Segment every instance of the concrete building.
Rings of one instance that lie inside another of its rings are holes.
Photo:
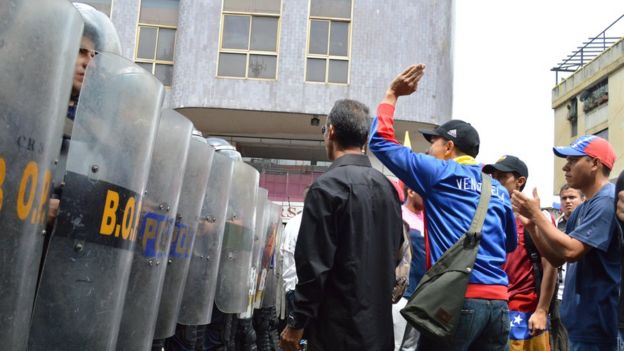
[[[621,32],[609,35],[605,30],[574,53],[568,57],[568,67],[573,73],[552,89],[552,106],[555,118],[554,139],[555,145],[567,145],[581,135],[597,135],[608,140],[616,151],[617,159],[611,174],[613,181],[624,168],[624,39]],[[554,189],[556,193],[565,182],[564,174],[561,170],[566,160],[559,158],[555,158],[554,169]],[[577,59],[581,52],[585,50],[585,61]],[[566,59],[553,71],[565,67]],[[594,55],[587,58],[588,52],[594,51]],[[623,15],[619,21],[624,25]],[[607,29],[613,28],[617,21]],[[577,60],[573,65],[569,62]],[[598,51],[594,47],[600,47]]]
[[[452,116],[453,46],[454,1],[396,0],[389,2],[367,0],[86,0],[91,4],[109,13],[120,34],[124,55],[152,72],[168,86],[167,104],[187,116],[204,135],[221,136],[232,142],[248,161],[260,169],[264,186],[272,187],[273,200],[301,200],[302,188],[328,167],[320,130],[335,100],[345,98],[356,99],[368,105],[373,114],[390,81],[409,64],[421,62],[427,64],[427,72],[416,97],[401,101],[397,111],[397,135],[403,136],[409,131],[414,150],[425,150],[426,142],[418,134],[417,129],[445,122]],[[286,191],[274,191],[284,185]]]

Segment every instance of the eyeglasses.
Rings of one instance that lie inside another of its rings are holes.
[[[321,132],[323,136],[325,134],[327,130],[327,126],[325,125],[324,124],[321,128]]]

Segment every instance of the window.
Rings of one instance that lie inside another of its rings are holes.
[[[352,8],[352,0],[311,0],[310,5],[309,28],[309,35],[306,59],[306,81],[312,82],[348,84],[349,80],[350,48],[350,39]]]
[[[606,140],[609,140],[609,132],[608,128],[606,128],[594,134],[594,135],[602,138]]]
[[[137,64],[152,73],[166,86],[170,86],[172,81],[173,71],[173,62],[176,28],[178,20],[178,0],[142,0],[139,19],[135,60]]]
[[[583,110],[587,113],[608,102],[609,97],[608,94],[608,80],[605,79],[599,83],[587,90],[582,93],[581,98],[583,102]]]
[[[573,97],[567,105],[568,112],[568,116],[567,119],[569,120],[571,128],[571,137],[576,137],[578,133],[578,111],[577,98]]]
[[[109,17],[110,17],[111,11],[112,5],[111,7],[112,0],[80,0],[81,3],[84,3],[89,5],[93,7],[99,11],[104,13],[105,14]]]
[[[217,73],[218,77],[227,77],[257,79],[276,79],[277,71],[277,62],[279,42],[279,22],[281,11],[281,0],[223,0],[223,6],[221,36]]]

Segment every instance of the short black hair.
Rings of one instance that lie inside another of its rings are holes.
[[[341,146],[345,148],[354,147],[364,147],[367,142],[370,123],[370,117],[369,108],[362,103],[354,100],[346,99],[336,101],[327,118],[327,125],[333,125],[336,137],[336,142]]]
[[[569,185],[570,184],[564,183],[560,189],[559,196],[561,196],[561,193],[566,190],[572,190],[576,191],[579,195],[580,198],[584,199],[585,197],[585,196],[580,189],[574,188]]]

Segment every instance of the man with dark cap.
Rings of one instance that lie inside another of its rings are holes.
[[[550,338],[548,330],[548,317],[550,305],[555,291],[557,276],[557,270],[546,259],[542,258],[532,241],[528,232],[518,217],[516,217],[516,227],[518,235],[518,246],[513,252],[509,253],[504,267],[509,279],[510,340],[510,351],[520,351],[525,350],[546,351],[550,350]],[[514,190],[522,191],[526,184],[529,173],[526,164],[515,156],[507,155],[502,157],[495,163],[484,166],[483,172],[491,175],[505,187],[511,196]]]
[[[476,212],[480,196],[482,180],[481,166],[474,160],[479,151],[480,142],[478,133],[470,124],[459,120],[451,120],[433,130],[420,130],[431,145],[427,154],[413,152],[396,141],[393,125],[393,115],[398,96],[413,94],[424,73],[424,64],[412,65],[394,80],[387,91],[385,98],[379,106],[371,130],[370,149],[382,163],[409,187],[423,197],[425,210],[426,264],[428,269],[467,231]],[[482,231],[483,235],[466,292],[464,306],[454,335],[446,340],[436,340],[422,336],[417,350],[433,350],[437,351],[473,349],[486,351],[505,350],[508,342],[509,325],[507,301],[508,297],[508,276],[502,268],[507,254],[516,248],[517,240],[515,220],[507,190],[493,179],[491,194]]]
[[[517,191],[513,195],[513,205],[516,212],[527,218],[527,224],[533,240],[542,255],[557,267],[568,261],[564,293],[561,308],[561,320],[568,331],[570,351],[588,350],[617,351],[617,308],[620,279],[620,262],[621,256],[620,241],[616,231],[616,225],[614,204],[615,198],[615,185],[609,182],[609,175],[615,161],[615,152],[606,140],[593,135],[587,135],[579,138],[568,147],[554,147],[554,155],[567,159],[563,169],[567,183],[572,187],[580,190],[588,199],[576,209],[569,218],[565,233],[559,230],[541,215],[539,197],[535,188],[532,199]]]

